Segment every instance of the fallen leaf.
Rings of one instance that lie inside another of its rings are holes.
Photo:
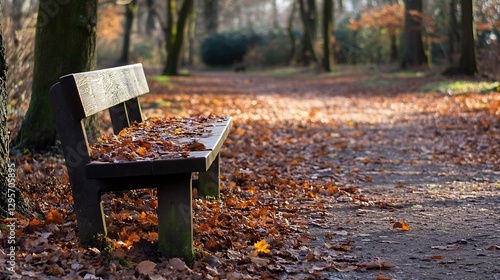
[[[410,230],[410,226],[404,221],[400,222],[396,222],[393,224],[393,228],[399,228],[403,231],[408,231]]]
[[[486,246],[485,250],[500,250],[500,246],[498,245],[491,245],[487,247]]]
[[[267,240],[262,240],[254,244],[255,251],[258,253],[264,253],[266,254],[270,252],[269,247],[271,246],[265,241]]]
[[[386,276],[385,275],[380,273],[376,278],[376,280],[392,280],[393,278]]]
[[[60,224],[64,223],[64,219],[62,214],[59,210],[55,209],[53,209],[46,213],[46,223],[51,224],[51,223],[56,224]]]
[[[457,250],[461,248],[460,245],[456,244],[449,244],[451,245],[437,246],[431,246],[432,249],[436,249],[440,250],[451,251]]]
[[[175,270],[179,271],[183,271],[188,269],[188,267],[185,262],[178,258],[172,258],[169,263],[172,267]]]
[[[144,275],[148,275],[153,273],[155,269],[156,265],[157,264],[151,261],[147,260],[141,262],[137,265],[136,270],[139,274]]]
[[[361,264],[361,266],[367,269],[382,269],[380,270],[389,269],[395,266],[393,266],[393,265],[390,261],[382,259],[376,259],[376,260],[369,262],[365,262]]]

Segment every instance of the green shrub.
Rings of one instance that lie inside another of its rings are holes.
[[[231,32],[217,33],[206,38],[201,42],[200,55],[202,60],[206,65],[213,66],[219,66],[230,65],[236,62],[242,61],[244,56],[250,47],[258,40],[258,36],[254,35],[248,35],[240,32],[232,31]]]

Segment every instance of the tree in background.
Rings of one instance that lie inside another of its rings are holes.
[[[396,62],[399,56],[398,51],[397,39],[403,27],[404,10],[402,6],[398,4],[393,4],[391,5],[385,5],[381,7],[367,10],[361,14],[359,20],[351,19],[349,23],[349,29],[355,31],[363,29],[369,29],[376,32],[380,32],[376,39],[383,39],[383,33],[387,35],[390,42],[390,62]]]
[[[422,34],[423,24],[421,15],[423,8],[422,0],[405,0],[405,22],[403,44],[403,56],[401,64],[401,68],[408,68],[414,66],[422,66],[427,64],[427,57],[425,53],[422,38]]]
[[[461,0],[461,27],[462,31],[461,46],[461,55],[459,65],[459,72],[465,74],[470,75],[475,75],[478,71],[476,61],[476,47],[475,49],[476,35],[474,25],[474,18],[475,0]]]
[[[316,21],[317,21],[315,0],[307,0],[307,7],[305,2],[305,0],[299,0],[299,8],[302,21],[304,34],[303,37],[303,61],[305,65],[309,64],[311,60],[315,62],[318,61],[314,45],[314,43],[316,36]]]
[[[174,20],[175,8],[175,0],[168,0],[167,11],[168,23],[165,32],[166,36],[167,56],[166,64],[162,74],[169,75],[178,75],[178,69],[182,51],[182,47],[186,31],[187,24],[190,16],[193,10],[194,0],[183,0],[182,5],[178,13],[177,21]]]
[[[122,47],[121,56],[117,64],[120,65],[125,65],[129,63],[129,54],[131,35],[132,28],[134,20],[136,16],[138,6],[137,4],[137,0],[133,0],[128,4],[126,5],[125,20],[125,26],[123,36],[123,43]]]
[[[218,12],[219,8],[218,5],[219,1],[217,0],[205,0],[204,3],[203,11],[204,13],[205,27],[207,35],[209,35],[217,32],[218,30]]]
[[[333,27],[334,19],[334,4],[333,0],[324,0],[323,3],[323,29],[322,27],[323,33],[323,70],[331,73],[333,62],[333,33],[334,25]]]
[[[457,17],[457,5],[456,0],[450,0],[448,14],[449,12],[449,16],[448,23],[449,21],[448,42],[448,61],[452,66],[454,63],[454,58],[457,47],[459,40],[459,29]]]
[[[0,10],[0,217],[3,218],[10,217],[12,213],[9,213],[9,204],[12,205],[15,201],[15,210],[19,213],[27,215],[29,211],[29,204],[23,195],[15,185],[15,166],[9,163],[9,133],[7,123],[7,93],[6,84],[8,67],[6,62],[2,31],[2,15]]]
[[[291,9],[290,14],[288,18],[287,31],[290,41],[290,45],[289,64],[294,66],[295,62],[296,44],[296,40],[293,28],[293,24],[295,20],[295,18],[296,8],[298,3],[295,1],[291,1]]]
[[[95,68],[96,52],[95,54],[96,38],[97,10],[97,0],[62,1],[60,5],[58,1],[46,0],[41,0],[39,4],[35,42],[35,59],[33,78],[32,93],[29,107],[17,138],[16,143],[19,148],[28,147],[45,148],[55,143],[56,135],[56,130],[52,112],[49,102],[48,94],[51,86],[58,81],[59,77],[65,74],[90,70]],[[88,135],[92,139],[96,135]]]

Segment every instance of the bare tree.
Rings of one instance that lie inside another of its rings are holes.
[[[405,23],[403,45],[403,58],[401,64],[402,69],[414,66],[421,66],[427,64],[427,57],[425,53],[422,39],[423,19],[421,16],[423,8],[422,0],[405,0]]]
[[[322,31],[323,29],[323,69],[328,72],[332,71],[333,59],[333,50],[332,45],[333,41],[332,39],[333,35],[334,11],[334,0],[323,0],[323,26]]]

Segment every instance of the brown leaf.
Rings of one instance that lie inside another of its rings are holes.
[[[179,271],[183,271],[188,269],[188,267],[185,262],[178,258],[172,258],[169,263],[171,267],[175,270]]]
[[[147,260],[141,262],[137,265],[136,270],[140,275],[149,275],[153,273],[155,271],[156,263],[155,263],[151,261]]]
[[[53,209],[46,213],[46,223],[51,224],[60,224],[64,223],[64,219],[62,214],[59,210],[55,209]]]
[[[432,254],[431,259],[442,259],[445,257],[441,255],[433,255]]]
[[[361,264],[361,266],[367,269],[382,269],[380,270],[389,269],[395,266],[393,266],[393,265],[390,261],[382,259],[376,259],[376,260],[369,262],[365,262]]]
[[[460,245],[456,244],[449,244],[451,245],[439,246],[431,246],[432,249],[436,249],[440,250],[451,251],[457,250],[461,248]]]
[[[380,273],[376,278],[376,280],[392,280],[393,278],[386,276],[385,275]]]

